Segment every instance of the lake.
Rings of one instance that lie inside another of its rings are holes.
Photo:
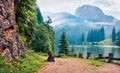
[[[86,46],[78,45],[73,45],[72,47],[71,45],[69,49],[70,51],[73,46],[75,50],[75,53],[78,57],[79,53],[82,53],[84,58],[86,58],[87,52],[90,52],[91,54],[90,58],[94,58],[98,56],[98,54],[103,54],[104,58],[106,55],[107,57],[109,53],[113,53],[115,58],[120,58],[120,47],[116,46],[110,46],[96,45],[86,45],[88,46],[84,45]],[[58,53],[58,47],[56,50],[56,53]]]
[[[101,45],[103,46],[99,45],[100,46],[96,45],[90,45],[86,46],[74,45],[74,46],[70,46],[70,50],[72,47],[74,47],[75,51],[75,52],[77,55],[77,57],[79,53],[82,53],[84,58],[86,58],[87,52],[90,52],[91,54],[90,58],[94,58],[98,56],[98,54],[103,54],[103,56],[108,56],[109,53],[113,53],[115,58],[120,58],[120,47],[116,46],[105,46]]]

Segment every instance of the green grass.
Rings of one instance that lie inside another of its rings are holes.
[[[59,54],[55,57],[62,58],[73,58],[74,60],[74,58],[85,61],[86,62],[89,64],[93,65],[94,66],[99,67],[103,66],[106,62],[102,60],[98,60],[90,59],[81,59],[73,56],[69,56],[64,54]],[[60,64],[61,64],[61,63],[60,62]]]
[[[99,67],[105,64],[105,62],[93,60],[89,60],[89,64],[93,65],[97,67]]]
[[[22,54],[21,59],[17,59],[12,61],[13,62],[6,62],[1,56],[0,59],[0,73],[34,73],[44,66],[46,65],[46,63],[44,59],[42,58],[43,57],[31,50],[28,50],[28,51]]]
[[[59,55],[55,55],[55,57],[60,58],[70,58],[74,56],[71,56],[63,54],[57,54]]]
[[[97,67],[100,67],[104,65],[106,63],[104,61],[91,59],[81,59],[83,60],[87,62],[87,63]]]
[[[112,40],[113,39],[107,39],[105,40],[100,42],[100,44],[105,45],[113,45]]]

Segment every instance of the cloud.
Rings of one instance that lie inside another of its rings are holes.
[[[74,14],[75,10],[79,7],[86,4],[93,5],[98,7],[102,9],[105,14],[114,16],[115,17],[119,19],[120,19],[120,13],[119,15],[120,11],[120,0],[37,0],[37,4],[39,5],[42,12],[51,12],[55,13],[62,12],[68,12]]]

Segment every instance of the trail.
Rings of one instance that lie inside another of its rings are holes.
[[[48,65],[38,71],[38,73],[120,73],[120,66],[118,65],[113,64],[109,64],[107,63],[100,67],[98,67],[91,65],[84,61],[79,59],[73,58],[56,58],[55,61],[57,62],[49,62]]]

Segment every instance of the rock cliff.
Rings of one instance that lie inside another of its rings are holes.
[[[19,58],[20,57],[20,53],[23,51],[25,51],[25,49],[23,45],[20,41],[18,35],[19,37],[18,31],[15,27],[16,22],[15,19],[14,3],[14,0],[0,0],[0,55],[5,59],[11,61],[13,59]]]

